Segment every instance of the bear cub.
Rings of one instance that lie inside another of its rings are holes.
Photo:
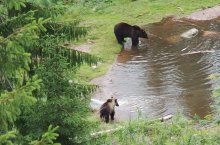
[[[132,26],[126,23],[122,23],[124,22],[120,23],[119,23],[115,25],[114,30],[115,35],[117,40],[119,44],[123,45],[123,42],[125,42],[124,38],[127,37],[131,37],[132,41],[132,45],[135,46],[137,46],[139,41],[139,37],[143,38],[147,38],[148,40],[148,36],[146,32],[138,26],[136,25]]]
[[[109,121],[109,116],[111,116],[111,120],[114,120],[115,110],[115,106],[119,106],[118,102],[116,101],[118,100],[112,97],[110,98],[112,99],[108,99],[100,108],[100,112],[99,110],[100,116],[100,118],[105,120],[106,123],[110,122]]]

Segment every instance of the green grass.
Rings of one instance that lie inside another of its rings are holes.
[[[188,120],[180,114],[176,114],[172,119],[166,122],[161,122],[157,120],[142,119],[124,122],[117,124],[105,124],[100,126],[100,130],[113,129],[120,127],[120,130],[102,135],[95,139],[91,138],[87,143],[92,145],[99,144],[108,144],[131,145],[187,145],[215,145],[220,144],[219,128],[215,127],[210,129],[205,127],[197,120]],[[208,123],[208,120],[201,120],[204,122]]]
[[[121,46],[117,44],[113,31],[113,28],[115,24],[123,21],[132,24],[143,25],[157,21],[159,21],[165,16],[172,15],[183,16],[188,14],[194,11],[199,9],[208,7],[213,6],[220,3],[219,0],[209,0],[211,1],[203,0],[200,1],[196,0],[138,0],[134,1],[130,0],[113,0],[113,3],[105,3],[103,2],[98,4],[96,3],[91,4],[88,6],[83,6],[82,2],[77,3],[79,4],[74,4],[67,14],[63,18],[63,20],[68,20],[81,19],[81,25],[86,26],[90,28],[88,35],[84,38],[80,40],[80,43],[85,43],[88,39],[96,41],[94,46],[93,44],[92,50],[92,54],[99,56],[103,61],[102,65],[95,70],[88,66],[84,66],[78,71],[78,75],[82,80],[89,81],[94,78],[105,74],[109,67],[114,61],[117,53],[119,53],[121,49]]]

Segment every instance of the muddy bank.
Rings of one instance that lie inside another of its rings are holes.
[[[211,73],[219,72],[218,67],[220,63],[219,57],[219,53],[204,54],[202,53],[190,56],[188,55],[194,51],[198,51],[217,52],[220,45],[215,37],[219,35],[220,26],[216,20],[218,20],[220,15],[220,6],[215,7],[193,13],[191,15],[181,18],[170,17],[164,19],[160,22],[147,25],[146,29],[151,35],[152,33],[150,40],[142,40],[141,46],[136,50],[124,49],[117,57],[116,62],[109,70],[105,76],[93,80],[92,83],[100,86],[100,88],[93,96],[91,104],[92,108],[97,109],[100,107],[101,103],[113,95],[119,99],[119,106],[117,109],[116,118],[120,120],[136,118],[140,114],[149,117],[154,117],[163,116],[177,112],[182,112],[187,116],[193,116],[195,113],[202,117],[212,112],[210,105],[212,102],[211,95],[211,91],[214,85],[208,78]],[[199,31],[196,36],[189,40],[181,37],[182,33],[195,27]]]

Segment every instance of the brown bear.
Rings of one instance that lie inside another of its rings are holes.
[[[109,116],[111,116],[111,120],[114,120],[115,110],[115,106],[119,106],[118,101],[117,103],[117,99],[116,99],[112,97],[112,98],[107,100],[100,108],[99,114],[100,112],[100,117],[101,119],[105,119],[105,122],[108,123],[109,121]]]
[[[114,28],[114,32],[117,40],[119,44],[123,45],[124,39],[126,37],[131,37],[132,41],[132,45],[135,46],[137,46],[139,41],[139,37],[143,38],[147,38],[148,40],[148,36],[146,32],[138,26],[134,25],[135,26],[132,26],[126,23],[121,22],[121,23],[116,24]]]

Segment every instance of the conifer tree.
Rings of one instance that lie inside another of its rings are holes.
[[[76,83],[72,84],[68,84],[68,77],[65,76],[65,72],[69,69],[77,69],[83,63],[93,64],[97,62],[98,58],[89,54],[70,49],[61,43],[67,41],[76,40],[86,34],[86,28],[78,26],[79,21],[70,22],[69,23],[57,21],[56,17],[63,14],[67,6],[58,0],[1,0],[0,5],[0,93],[0,143],[11,144],[15,143],[22,144],[26,144],[30,142],[34,144],[46,143],[48,140],[52,145],[54,139],[64,144],[72,144],[82,141],[83,136],[88,133],[91,123],[86,119],[89,109],[88,105],[89,101],[88,95],[95,87]],[[45,131],[52,134],[44,140],[44,135],[41,140],[37,141]],[[51,124],[54,126],[59,126],[59,129],[47,128]],[[60,136],[52,133],[56,130]]]

